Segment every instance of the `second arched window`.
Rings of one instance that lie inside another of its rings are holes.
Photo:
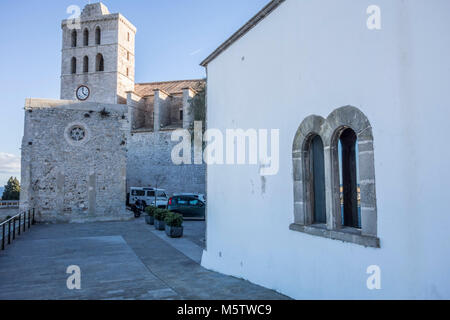
[[[324,148],[323,141],[319,135],[315,135],[311,141],[309,151],[309,160],[310,183],[309,187],[310,199],[310,205],[313,223],[318,224],[326,224],[325,178]]]
[[[77,47],[77,31],[75,30],[73,30],[71,34],[71,46],[73,47]]]
[[[88,56],[85,56],[83,60],[83,71],[84,73],[88,73],[89,71],[89,60]]]
[[[83,36],[83,44],[84,46],[88,46],[89,44],[89,31],[86,27],[86,29],[84,29]]]
[[[101,43],[101,31],[100,27],[97,27],[95,30],[95,43],[96,45],[100,45]]]
[[[348,227],[361,228],[361,210],[359,202],[359,191],[358,156],[358,151],[357,136],[354,130],[347,128],[340,133],[338,145],[339,167],[340,191],[341,215],[342,225]]]
[[[71,62],[71,72],[72,74],[76,74],[77,70],[77,61],[75,57],[72,57]]]
[[[104,59],[102,55],[102,54],[98,53],[100,54],[97,54],[96,59],[96,71],[98,72],[100,72],[104,71]]]

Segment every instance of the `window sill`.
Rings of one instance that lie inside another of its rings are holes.
[[[312,235],[351,243],[367,247],[380,248],[380,241],[377,237],[361,235],[361,231],[353,228],[343,228],[339,230],[328,230],[325,225],[310,225],[306,226],[297,224],[290,224],[290,230],[295,231],[301,232]]]

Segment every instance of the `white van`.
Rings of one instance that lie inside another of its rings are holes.
[[[135,205],[143,210],[146,207],[151,205],[155,206],[159,208],[167,208],[168,198],[164,189],[147,188],[137,187],[130,187],[130,199],[129,201],[130,205]],[[156,194],[156,205],[155,202],[155,192]]]

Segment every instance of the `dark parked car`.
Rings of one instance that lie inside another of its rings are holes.
[[[206,206],[204,202],[195,196],[181,195],[175,195],[169,199],[168,204],[168,210],[177,213],[182,214],[184,218],[188,218],[205,219],[205,210]]]

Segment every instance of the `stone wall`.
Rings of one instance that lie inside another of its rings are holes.
[[[128,92],[127,97],[127,101],[129,116],[130,125],[132,130],[138,129],[144,127],[145,125],[147,110],[146,100],[135,94],[131,92]]]
[[[155,187],[156,183],[161,180],[157,187],[166,190],[168,194],[187,192],[200,193],[205,194],[205,179],[206,169],[205,165],[183,165],[177,166],[172,163],[171,156],[172,149],[178,142],[171,142],[171,131],[166,132],[162,131],[160,132],[135,132],[130,135],[128,142],[127,181],[127,191],[129,192],[130,187],[145,187],[150,186]]]
[[[170,114],[169,125],[172,126],[176,126],[180,128],[184,127],[183,126],[183,121],[180,117],[180,110],[183,110],[183,98],[182,94],[180,95],[172,95],[171,100],[169,106],[170,110]]]
[[[64,101],[53,101],[28,99],[25,108],[25,130],[22,146],[22,177],[21,210],[33,207],[38,211],[37,220],[47,222],[75,222],[120,220],[130,218],[125,209],[126,153],[127,133],[129,129],[127,106],[91,103],[76,103]],[[76,141],[71,138],[71,130],[76,127],[81,127],[86,135],[82,140]],[[104,108],[108,113],[101,113]]]
[[[145,120],[144,121],[144,128],[149,128],[153,130],[154,128],[154,96],[149,96],[145,98],[145,111],[146,109],[144,116]]]

